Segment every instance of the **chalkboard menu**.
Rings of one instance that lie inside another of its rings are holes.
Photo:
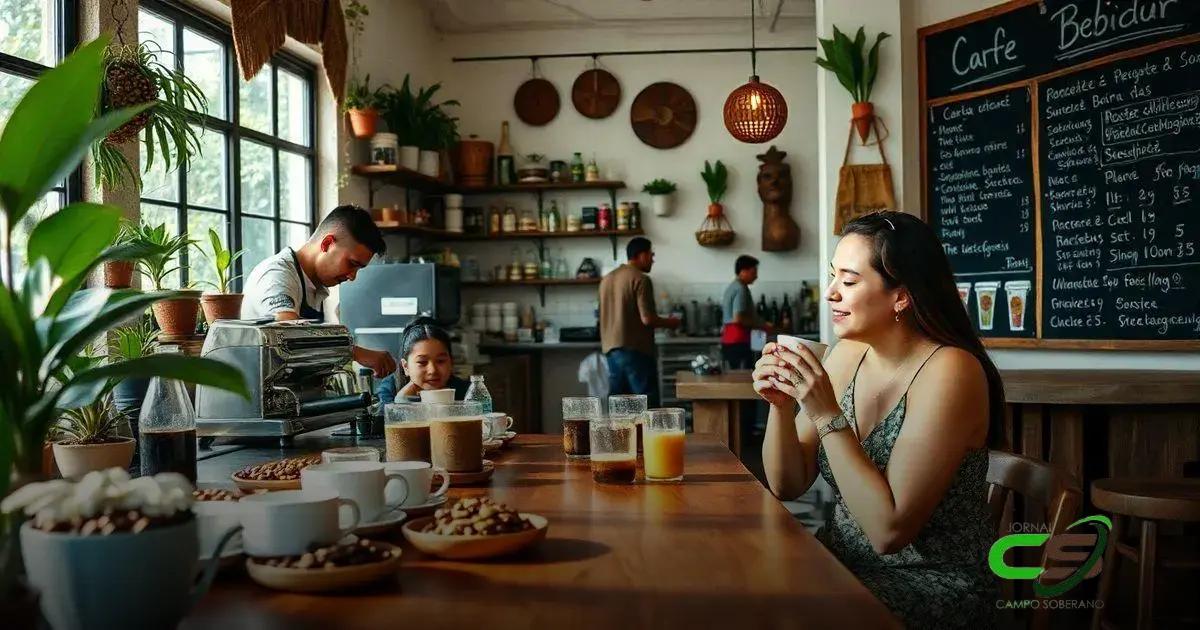
[[[972,322],[991,345],[1200,349],[1200,60],[1200,0],[1015,0],[1005,4],[920,30],[924,213],[942,240]]]
[[[928,108],[927,141],[931,176],[927,178],[927,208],[954,270],[961,298],[982,337],[1035,337],[1035,320],[1029,313],[1035,312],[1034,270],[1035,246],[1030,94],[1028,88],[1020,87]]]
[[[1133,339],[1200,338],[1200,180],[1200,44],[1190,44],[1129,58],[1039,83],[1041,144],[1040,149],[1045,296],[1049,309],[1042,336],[1049,338],[1095,337]]]

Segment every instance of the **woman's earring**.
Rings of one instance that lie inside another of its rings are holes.
[[[895,321],[898,322],[900,321],[900,317],[903,310],[904,309],[900,309],[896,311],[895,312]]]

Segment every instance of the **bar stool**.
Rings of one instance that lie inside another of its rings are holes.
[[[1156,571],[1161,568],[1180,569],[1200,569],[1200,558],[1168,558],[1159,556],[1158,521],[1200,522],[1200,479],[1139,478],[1108,478],[1095,481],[1091,487],[1092,502],[1097,508],[1113,514],[1113,525],[1105,555],[1098,596],[1105,606],[1095,609],[1091,626],[1093,630],[1116,627],[1103,617],[1116,579],[1118,554],[1138,563],[1138,582],[1136,627],[1140,630],[1154,627],[1153,611]],[[1141,519],[1140,541],[1136,547],[1121,542],[1121,537],[1129,527],[1129,518]]]
[[[1057,535],[1077,518],[1082,496],[1077,483],[1046,462],[1004,451],[990,450],[989,463],[986,479],[989,484],[987,498],[993,525],[999,537],[1009,533],[1004,526],[1004,510],[1011,496],[1019,494],[1029,506],[1040,508],[1042,521],[1049,529],[1050,535]],[[1029,627],[1035,629],[1050,628],[1050,609],[1043,607],[1031,610]],[[1038,566],[1046,567],[1046,552],[1043,548]]]

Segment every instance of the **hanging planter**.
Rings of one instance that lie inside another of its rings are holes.
[[[697,241],[701,246],[712,247],[730,245],[734,240],[736,235],[731,225],[725,216],[723,206],[720,202],[727,190],[728,170],[721,161],[717,160],[714,167],[706,160],[704,170],[701,175],[706,184],[710,200],[706,216],[699,229],[695,234]]]
[[[880,43],[891,35],[882,31],[878,34],[874,43],[864,61],[864,50],[866,39],[864,29],[860,26],[853,41],[835,26],[833,39],[818,39],[825,55],[824,59],[818,57],[815,61],[820,67],[834,73],[839,82],[849,93],[854,100],[852,107],[852,119],[854,127],[863,143],[866,143],[875,119],[873,105],[870,101],[874,82],[877,76]]]
[[[105,76],[102,85],[100,116],[127,107],[149,103],[155,103],[126,123],[92,145],[97,185],[118,188],[128,179],[138,183],[137,170],[120,150],[120,146],[134,140],[143,132],[144,172],[148,172],[160,158],[166,173],[179,168],[187,170],[193,158],[200,154],[198,129],[202,127],[207,108],[207,99],[196,83],[182,73],[158,62],[162,49],[152,40],[135,45],[113,43],[105,51]]]

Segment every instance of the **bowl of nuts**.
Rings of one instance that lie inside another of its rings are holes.
[[[400,564],[401,548],[384,542],[359,538],[352,535],[335,544],[314,546],[307,553],[295,556],[264,558],[249,558],[246,562],[247,573],[254,580],[265,587],[294,592],[314,592],[344,590],[377,581],[395,574]]]
[[[320,464],[322,460],[320,454],[302,456],[271,461],[264,463],[246,467],[232,474],[232,480],[242,491],[267,490],[293,490],[301,488],[300,471],[309,465]]]
[[[511,554],[530,546],[545,538],[548,530],[548,521],[543,516],[518,512],[487,497],[471,497],[458,500],[450,507],[438,509],[433,516],[413,520],[404,525],[402,531],[405,538],[419,550],[425,553],[447,559],[481,559]]]

